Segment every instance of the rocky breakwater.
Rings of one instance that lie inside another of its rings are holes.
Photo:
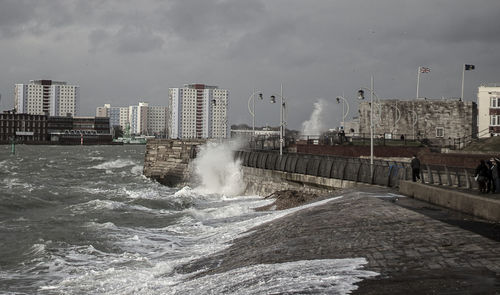
[[[157,139],[153,140],[148,140],[146,147],[144,166],[143,173],[146,177],[154,179],[160,183],[169,186],[177,186],[189,183],[191,179],[192,171],[191,162],[196,156],[199,146],[206,143],[206,140],[186,140],[164,139]]]

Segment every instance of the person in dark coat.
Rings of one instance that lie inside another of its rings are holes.
[[[491,192],[494,193],[500,193],[500,174],[499,161],[496,160],[498,159],[492,158],[490,159],[491,165],[490,169],[491,181]]]
[[[486,165],[488,168],[488,172],[486,176],[486,193],[493,192],[495,191],[495,189],[492,177],[492,164],[491,160],[487,160],[489,161],[486,161]]]
[[[486,193],[487,176],[488,176],[489,171],[487,166],[484,160],[480,160],[480,164],[477,167],[475,173],[475,178],[478,184],[479,190],[482,193]]]
[[[418,177],[418,181],[420,182],[421,181],[420,174],[420,160],[416,157],[418,156],[414,155],[411,161],[412,174],[412,178],[413,182],[416,182]]]

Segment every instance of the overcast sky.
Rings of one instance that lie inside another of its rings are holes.
[[[380,98],[415,98],[418,66],[430,67],[432,72],[421,75],[420,96],[434,98],[460,96],[463,63],[474,64],[477,70],[465,72],[465,100],[475,100],[479,83],[500,82],[500,0],[492,0],[223,0],[118,0],[114,1],[102,0],[0,0],[0,110],[12,108],[14,84],[36,79],[51,79],[80,85],[81,115],[95,115],[95,107],[108,103],[117,106],[128,106],[144,101],[154,105],[167,105],[169,87],[180,87],[187,83],[204,83],[230,90],[229,123],[252,123],[246,104],[254,88],[262,90],[265,97],[279,92],[281,82],[288,105],[288,128],[301,129],[302,123],[310,118],[316,101],[321,98],[328,102],[329,126],[333,127],[341,121],[342,106],[334,101],[336,96],[343,95],[350,101],[350,117],[357,112],[356,91],[361,87],[370,87],[370,75],[374,76],[376,93]],[[256,125],[279,125],[279,106],[265,101],[256,101]]]

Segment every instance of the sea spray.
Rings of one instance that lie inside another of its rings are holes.
[[[328,122],[331,116],[327,115],[332,113],[328,111],[329,102],[325,99],[321,98],[314,103],[314,108],[311,114],[310,118],[302,123],[302,135],[307,136],[318,136],[327,129]]]
[[[236,141],[222,142],[224,143],[213,142],[209,142],[201,147],[198,156],[194,161],[195,173],[199,177],[201,184],[195,189],[201,193],[206,194],[216,193],[231,196],[236,196],[242,193],[244,189],[242,178],[241,165],[241,161],[234,158],[234,152],[241,144]]]

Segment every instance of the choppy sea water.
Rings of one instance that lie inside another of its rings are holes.
[[[296,293],[347,294],[356,288],[354,283],[377,274],[363,269],[366,260],[362,258],[300,261],[268,265],[257,265],[193,279],[193,274],[177,274],[175,267],[226,248],[232,240],[255,226],[301,209],[296,208],[279,212],[257,212],[252,209],[270,203],[257,196],[230,195],[228,188],[239,184],[235,180],[213,179],[214,175],[222,174],[209,172],[226,160],[213,161],[216,151],[208,153],[208,160],[200,162],[198,171],[207,176],[206,187],[176,189],[163,186],[144,177],[142,173],[145,146],[34,146],[18,145],[14,156],[9,145],[0,145],[0,293],[5,294],[255,294]],[[239,168],[237,163],[226,163],[220,169],[231,170]],[[233,176],[238,172],[230,171]]]

